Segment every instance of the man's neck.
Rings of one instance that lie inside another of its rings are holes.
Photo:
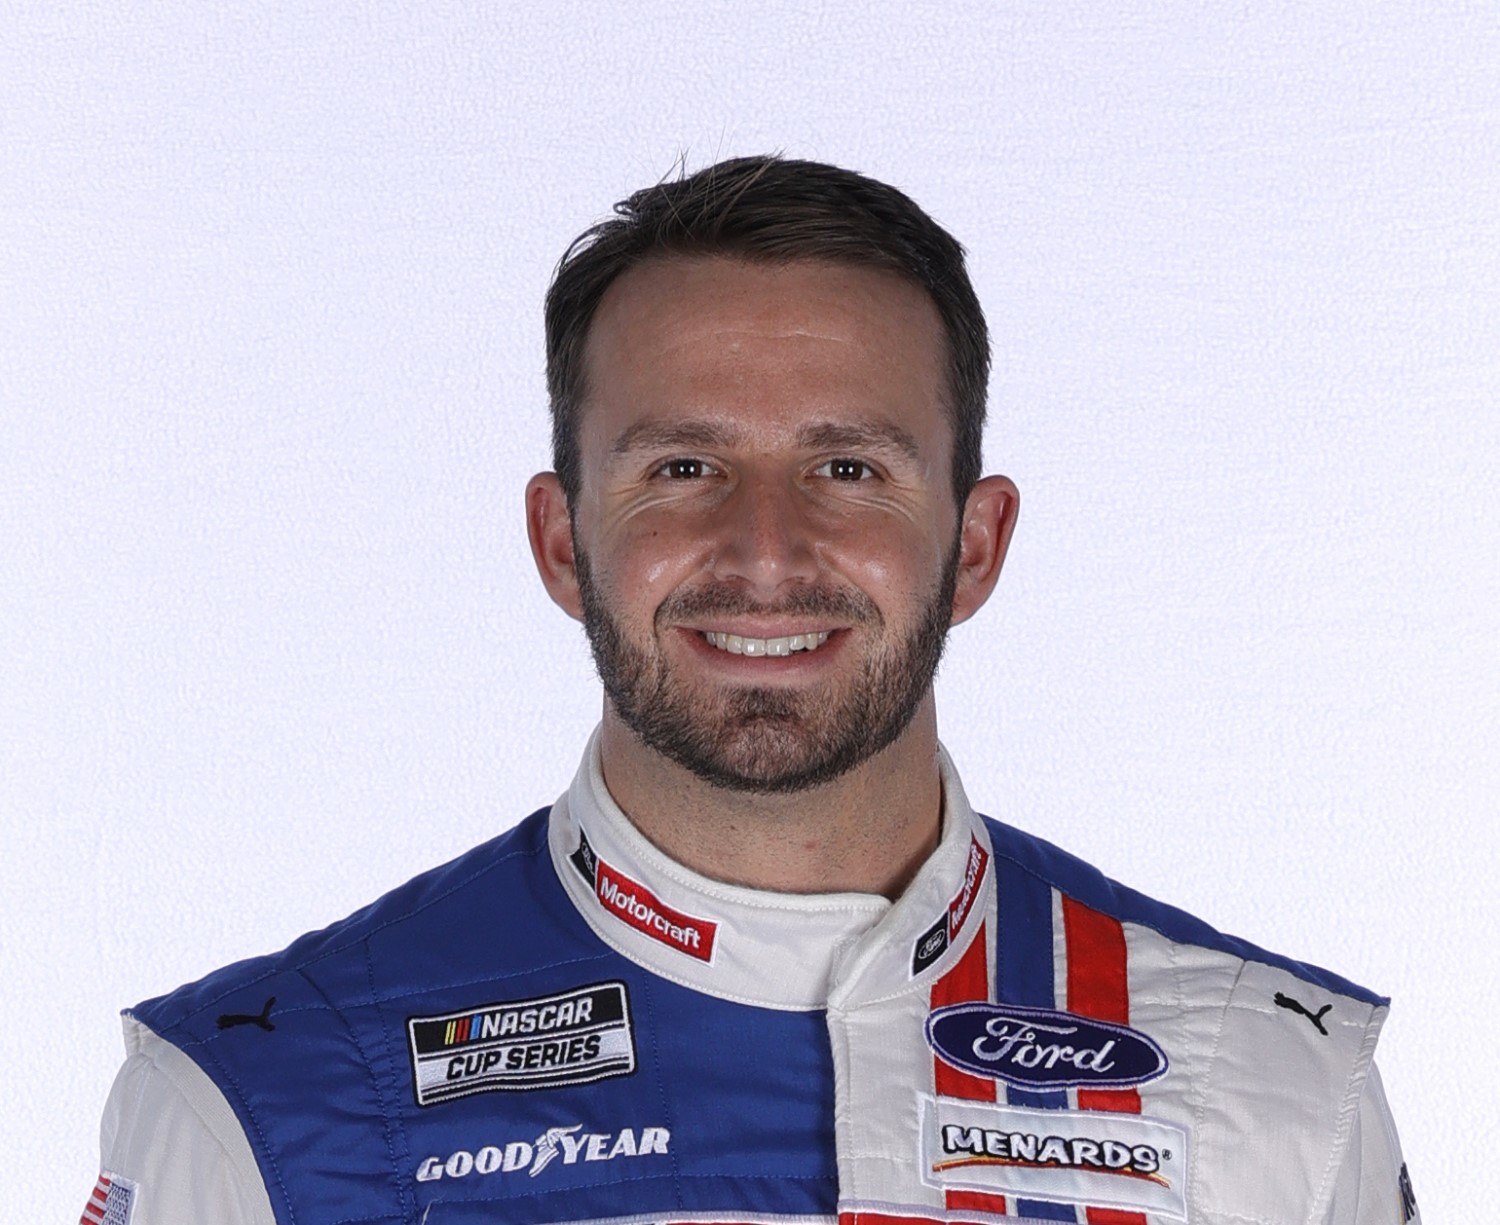
[[[940,841],[942,794],[933,700],[930,693],[907,729],[892,745],[832,782],[804,791],[782,795],[760,795],[715,787],[645,745],[607,708],[600,739],[603,776],[610,794],[642,834],[668,856],[701,875],[740,886],[790,893],[861,892],[897,898]]]

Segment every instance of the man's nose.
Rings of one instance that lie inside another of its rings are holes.
[[[722,579],[737,579],[768,597],[788,583],[812,582],[817,576],[817,539],[803,493],[783,477],[742,477],[717,510],[717,539],[713,563],[716,576]]]

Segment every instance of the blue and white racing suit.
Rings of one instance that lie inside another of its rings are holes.
[[[1372,1055],[1387,1001],[1327,972],[1267,953],[1117,884],[1052,845],[974,814],[945,756],[942,842],[902,896],[771,894],[712,882],[667,859],[636,831],[606,793],[593,744],[568,792],[549,810],[276,955],[239,963],[126,1013],[127,1058],[106,1108],[98,1208],[131,1225],[439,1225],[686,1222],[831,1223],[1070,1221],[1114,1225],[1380,1222],[1397,1225],[1417,1217]]]

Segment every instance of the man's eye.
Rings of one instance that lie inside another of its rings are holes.
[[[667,461],[657,470],[659,474],[675,479],[693,479],[701,477],[712,471],[711,466],[701,459],[680,458]]]
[[[839,481],[859,481],[871,478],[875,475],[873,468],[865,461],[849,458],[835,458],[824,463],[815,470],[816,474],[826,476]]]

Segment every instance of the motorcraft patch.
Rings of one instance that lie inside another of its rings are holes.
[[[478,1092],[545,1089],[632,1074],[636,1067],[632,1024],[625,984],[617,981],[589,985],[555,995],[487,1004],[474,1009],[437,1016],[408,1018],[407,1025],[417,1105],[430,1106]]]
[[[971,838],[963,883],[944,914],[940,915],[936,922],[919,936],[914,946],[911,973],[914,977],[936,961],[946,950],[961,930],[979,896],[989,855],[976,838]]]
[[[652,939],[702,962],[712,963],[717,929],[717,923],[677,911],[660,900],[643,884],[632,879],[599,857],[580,830],[580,845],[569,859],[591,888],[603,908],[624,923]]]
[[[921,1100],[921,1169],[923,1180],[934,1187],[1004,1194],[1099,1207],[1150,1212],[1186,1220],[1187,1136],[1183,1130],[1167,1122],[1132,1114],[1007,1106],[924,1096]]]
[[[1074,1087],[1115,1088],[1141,1085],[1163,1076],[1168,1068],[1167,1056],[1152,1038],[1131,1028],[1062,1011],[983,1002],[971,1002],[940,1008],[930,1013],[926,1025],[927,1042],[942,1060],[958,1069],[1027,1089],[1064,1089]]]

